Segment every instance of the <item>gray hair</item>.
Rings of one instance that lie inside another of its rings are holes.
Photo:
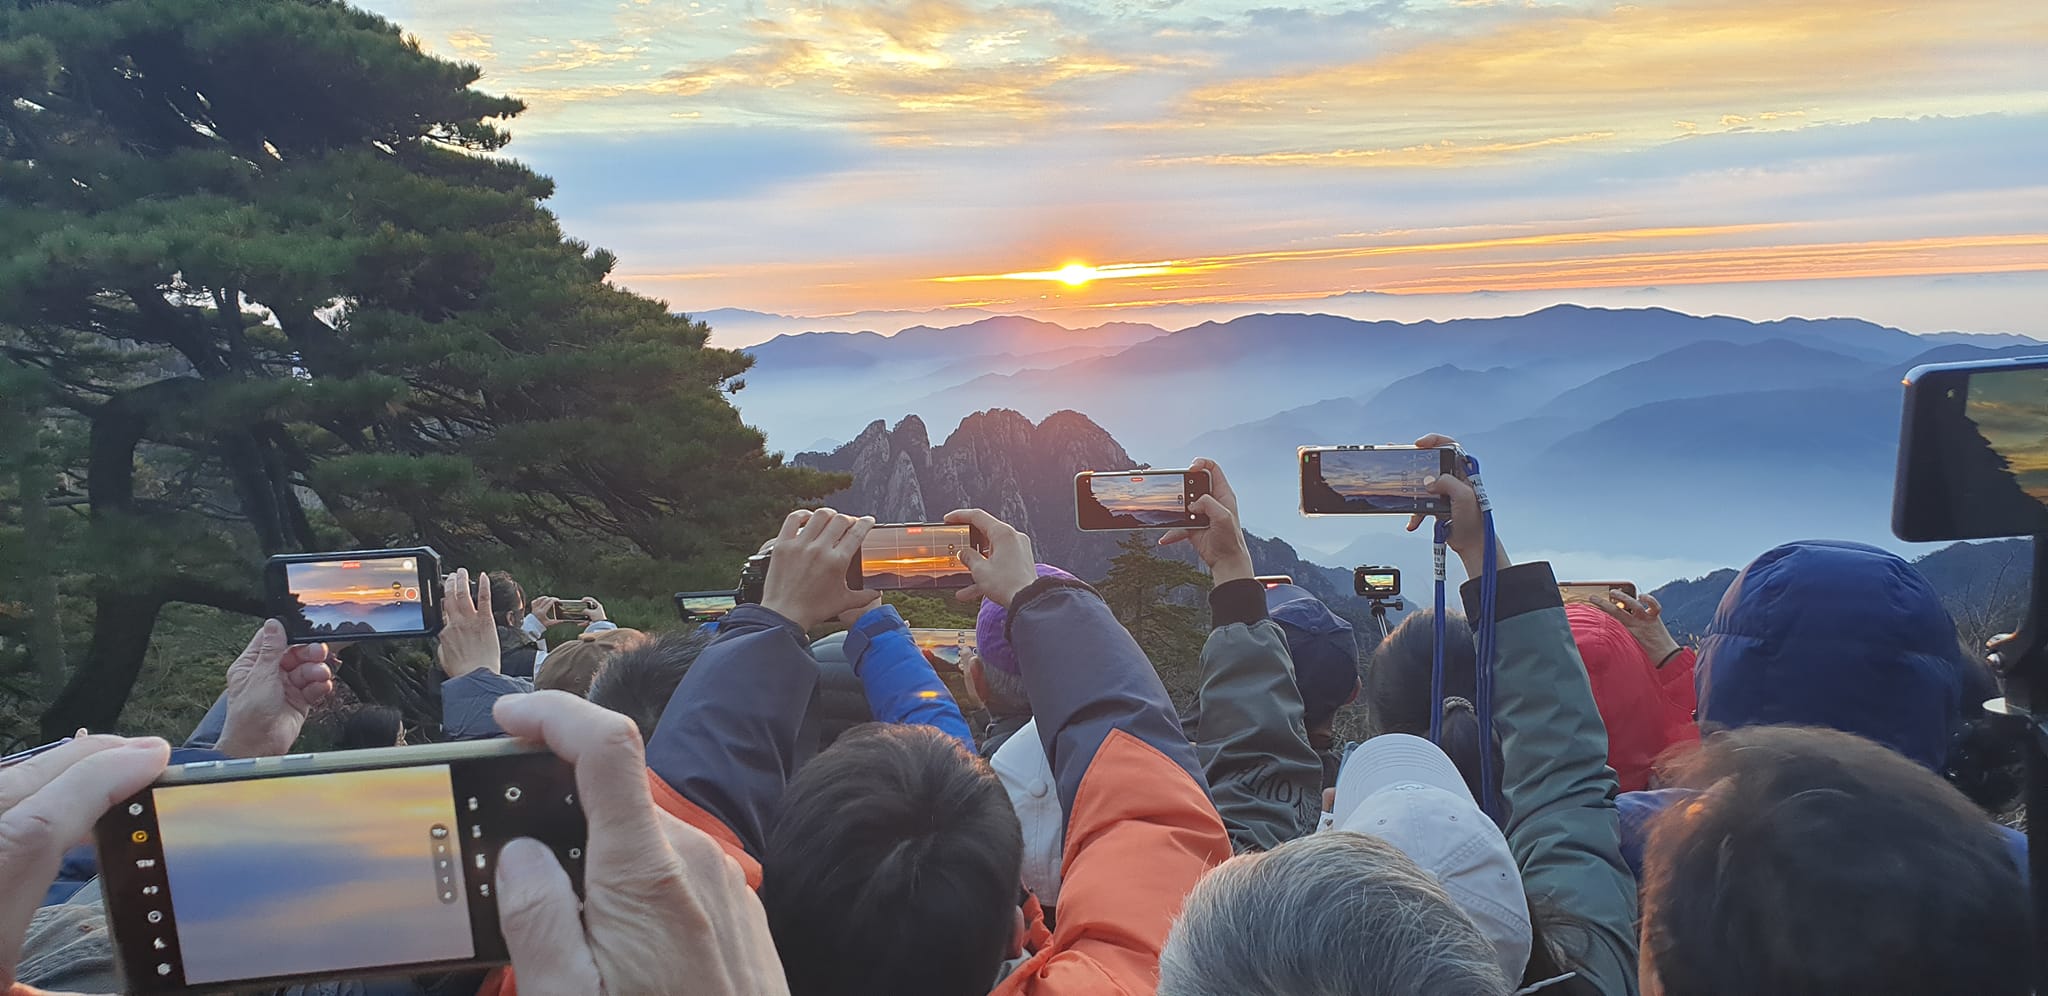
[[[1243,996],[1249,992],[1277,996],[1505,996],[1515,989],[1503,976],[1491,945],[1436,881],[1390,843],[1367,835],[1339,831],[1299,838],[1269,852],[1235,857],[1210,873],[1192,891],[1162,953],[1159,996]]]

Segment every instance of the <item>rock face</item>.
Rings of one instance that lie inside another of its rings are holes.
[[[1081,471],[1137,469],[1149,466],[1133,458],[1110,434],[1081,413],[1063,409],[1037,424],[1013,410],[995,409],[967,416],[944,442],[934,447],[923,420],[907,415],[892,429],[879,420],[868,425],[855,439],[830,453],[799,453],[793,463],[853,475],[854,484],[822,502],[841,511],[874,516],[882,522],[933,522],[955,508],[982,507],[1030,535],[1038,558],[1091,581],[1103,578],[1125,532],[1084,533],[1075,527],[1074,476]],[[1284,542],[1254,538],[1250,546],[1261,573],[1289,575],[1348,617],[1354,608],[1348,573],[1303,562]],[[1196,558],[1184,545],[1161,553],[1190,563]]]

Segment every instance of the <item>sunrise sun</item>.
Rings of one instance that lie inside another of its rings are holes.
[[[1098,272],[1095,268],[1079,263],[1070,263],[1056,271],[1059,279],[1068,286],[1079,287],[1085,285],[1098,276]]]

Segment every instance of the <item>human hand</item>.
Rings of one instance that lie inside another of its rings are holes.
[[[572,765],[588,829],[581,908],[569,877],[547,847],[527,837],[511,841],[500,852],[497,874],[500,922],[520,988],[533,993],[692,994],[747,996],[789,992],[763,910],[740,869],[711,838],[658,810],[650,795],[641,736],[631,720],[562,691],[543,691],[498,699],[493,716],[509,735],[541,743]]]
[[[850,628],[869,612],[874,610],[885,604],[882,594],[878,592],[866,593],[871,596],[869,600],[860,605],[847,609],[838,615],[838,621]]]
[[[776,540],[763,588],[762,607],[778,613],[807,631],[850,610],[871,604],[873,593],[853,590],[847,587],[848,566],[859,553],[862,543],[875,522],[871,516],[858,518],[822,508],[815,513],[799,510],[788,515]]]
[[[558,612],[559,599],[554,596],[540,595],[534,597],[529,601],[528,612],[532,615],[545,627],[552,627],[559,624],[563,621]],[[507,607],[508,611],[513,607]]]
[[[1479,509],[1475,490],[1461,475],[1438,475],[1426,485],[1430,493],[1449,499],[1451,505],[1450,532],[1445,545],[1458,555],[1465,567],[1468,578],[1479,578],[1484,572],[1485,529],[1483,516]],[[1439,434],[1428,434],[1419,439],[1413,444],[1419,448],[1428,449],[1457,446],[1455,439]],[[1511,563],[1504,548],[1496,538],[1497,567],[1506,568]],[[1411,517],[1406,530],[1413,532],[1426,520],[1426,516],[1418,514]]]
[[[986,598],[1006,608],[1019,592],[1037,580],[1036,562],[1029,537],[982,509],[964,509],[948,513],[943,521],[949,524],[970,526],[979,530],[989,545],[989,553],[970,549],[961,551],[961,560],[970,570],[975,582],[955,596],[959,602],[973,602]]]
[[[1222,470],[1213,460],[1202,458],[1194,461],[1188,469],[1207,472],[1210,482],[1210,492],[1197,500],[1191,509],[1208,517],[1210,526],[1202,529],[1174,529],[1158,540],[1161,547],[1187,541],[1210,570],[1214,584],[1253,578],[1255,571],[1239,520],[1237,499]]]
[[[1632,597],[1622,590],[1610,590],[1608,599],[1595,601],[1598,606],[1621,621],[1642,647],[1652,662],[1661,666],[1680,646],[1661,619],[1661,606],[1654,596],[1647,593],[1642,594],[1640,599]]]
[[[81,729],[79,738],[45,753],[0,770],[0,992],[28,992],[14,987],[31,918],[43,902],[47,885],[55,879],[65,853],[90,835],[94,823],[111,807],[144,788],[164,770],[169,756],[169,744],[158,738],[130,739],[105,735],[85,736]]]
[[[585,608],[585,624],[608,621],[604,607],[600,601],[594,597],[585,597],[582,601]]]
[[[444,625],[437,641],[437,657],[445,676],[452,679],[475,670],[501,671],[501,666],[497,622],[492,613],[490,585],[487,573],[479,573],[475,596],[472,600],[469,572],[465,567],[444,579],[443,611]]]
[[[321,644],[289,646],[283,625],[278,620],[265,620],[226,674],[227,714],[215,749],[233,758],[285,755],[296,742],[312,709],[335,694],[334,675],[328,646]]]

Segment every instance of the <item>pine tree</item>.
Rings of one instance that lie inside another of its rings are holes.
[[[1120,553],[1112,559],[1110,571],[1098,589],[1108,606],[1159,668],[1180,668],[1198,659],[1208,628],[1207,611],[1198,598],[1210,588],[1210,579],[1196,566],[1159,557],[1147,534],[1133,534],[1119,543]]]
[[[112,726],[133,683],[161,606],[178,601],[259,613],[259,559],[277,552],[428,543],[458,564],[503,568],[509,558],[551,575],[654,590],[728,572],[786,510],[843,482],[783,465],[729,403],[750,358],[706,345],[709,328],[606,282],[614,257],[566,237],[544,207],[552,183],[499,153],[520,103],[473,90],[481,70],[429,56],[388,21],[329,0],[39,0],[0,8],[0,358],[9,392],[33,392],[86,446],[50,454],[49,498],[83,497],[89,527],[63,553],[91,597],[91,641],[42,721],[46,734]]]

